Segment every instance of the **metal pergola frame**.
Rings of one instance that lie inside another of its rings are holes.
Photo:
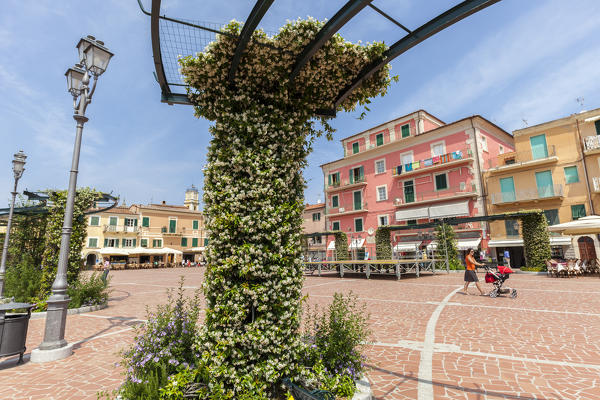
[[[334,108],[330,110],[320,110],[319,115],[325,117],[335,117],[337,108],[359,87],[376,72],[400,55],[439,32],[467,17],[502,0],[466,0],[462,2],[415,29],[411,30],[390,16],[382,10],[371,4],[373,0],[349,0],[322,28],[315,37],[303,50],[296,59],[289,81],[291,86],[302,69],[322,46],[349,21],[363,9],[368,6],[406,32],[407,34],[388,48],[380,59],[364,67],[355,78],[339,91],[334,100]],[[219,34],[225,34],[219,31],[208,27],[169,17],[160,14],[161,0],[152,0],[151,12],[144,10],[141,0],[137,1],[143,13],[150,16],[152,49],[155,69],[155,76],[161,89],[161,101],[170,105],[177,104],[192,105],[187,95],[173,92],[171,86],[183,86],[179,84],[169,83],[166,76],[162,56],[160,42],[160,19]],[[236,73],[244,51],[251,39],[253,33],[274,0],[257,0],[238,37],[238,43],[232,59],[228,75],[229,82],[233,85]]]
[[[14,214],[23,215],[45,214],[49,212],[49,208],[47,204],[50,196],[43,192],[31,192],[26,190],[22,193],[31,201],[37,201],[41,203],[26,207],[22,207],[14,208]],[[105,203],[112,202],[108,206],[86,211],[85,215],[95,214],[113,209],[117,204],[119,199],[111,194],[101,193],[101,197],[96,201]],[[8,208],[0,208],[0,218],[8,214],[10,209]]]

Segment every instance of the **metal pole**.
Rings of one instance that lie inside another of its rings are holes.
[[[447,273],[449,273],[449,268],[448,249],[448,243],[446,239],[445,228],[446,225],[444,221],[442,227],[445,253],[445,260]]]
[[[83,127],[88,118],[82,115],[76,114],[72,117],[77,121],[76,136],[72,161],[67,198],[62,231],[57,274],[52,286],[52,293],[47,302],[48,305],[44,338],[43,342],[38,347],[42,350],[50,350],[60,348],[66,346],[67,342],[64,338],[68,303],[71,301],[66,292],[67,286],[67,271],[70,248],[70,239],[72,231],[72,224],[74,204],[75,199],[78,169]]]
[[[7,254],[13,215],[16,196],[17,194],[17,186],[19,178],[15,176],[14,188],[12,194],[12,199],[8,218],[7,227],[4,239],[3,246],[2,254],[0,264],[0,298],[3,298],[4,294],[4,290]]]

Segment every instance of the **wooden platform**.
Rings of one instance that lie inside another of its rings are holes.
[[[445,260],[441,259],[401,259],[399,260],[352,260],[334,261],[304,262],[305,268],[305,273],[315,274],[316,271],[320,277],[322,273],[331,272],[337,272],[342,279],[345,272],[356,273],[364,273],[369,280],[371,274],[386,275],[395,275],[399,280],[403,274],[414,273],[418,278],[421,272],[428,271],[434,273],[446,270],[444,269],[436,269],[436,266],[445,265]]]

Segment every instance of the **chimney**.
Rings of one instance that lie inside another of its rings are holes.
[[[162,205],[166,205],[166,201],[163,200],[162,203]]]

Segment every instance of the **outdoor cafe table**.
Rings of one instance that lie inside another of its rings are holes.
[[[436,259],[399,259],[397,260],[354,260],[332,261],[305,262],[305,269],[314,272],[316,269],[319,277],[323,271],[338,271],[342,279],[345,271],[352,272],[365,272],[366,278],[369,279],[372,272],[383,274],[382,269],[386,270],[393,269],[398,280],[403,273],[415,273],[418,278],[421,271],[430,271],[435,275],[435,263],[443,261]]]

